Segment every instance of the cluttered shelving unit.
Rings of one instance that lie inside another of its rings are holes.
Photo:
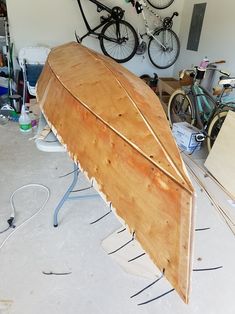
[[[8,80],[11,71],[10,70],[10,59],[9,55],[10,45],[10,37],[8,23],[7,10],[5,1],[0,0],[0,5],[0,96],[5,94],[8,93],[9,83],[9,78]]]
[[[20,109],[20,105],[21,95],[18,95],[20,85],[19,84],[19,70],[14,70],[13,51],[13,44],[11,41],[9,29],[8,19],[7,12],[6,0],[0,0],[0,113],[1,121],[4,125],[5,120],[8,119],[17,120]]]

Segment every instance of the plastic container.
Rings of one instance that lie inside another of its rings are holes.
[[[209,63],[209,59],[206,57],[200,62],[199,66],[199,70],[204,70],[205,71]]]
[[[29,116],[31,121],[31,125],[33,129],[36,129],[37,127],[37,119],[33,112],[31,111],[29,111]]]
[[[29,116],[26,112],[25,109],[25,105],[22,106],[21,114],[19,118],[20,131],[24,133],[32,132],[32,129],[31,120]]]
[[[209,61],[207,57],[205,57],[200,63],[198,68],[197,71],[196,79],[199,80],[203,80],[204,76],[206,72],[206,69],[209,63]]]

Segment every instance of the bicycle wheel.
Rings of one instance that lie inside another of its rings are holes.
[[[188,95],[186,95],[184,91],[180,90],[176,90],[171,96],[168,105],[168,117],[170,124],[171,128],[173,124],[173,123],[180,122],[187,122],[193,125],[195,122],[195,109],[193,104]]]
[[[207,144],[208,151],[210,151],[218,135],[224,121],[228,113],[228,109],[227,109],[217,113],[212,120],[209,125],[208,131]]]
[[[153,7],[157,9],[164,9],[170,6],[174,1],[175,0],[147,0],[148,3]]]
[[[136,32],[132,26],[128,22],[120,20],[122,21],[111,21],[104,26],[101,32],[100,39],[100,45],[103,52],[106,55],[117,61],[119,63],[123,63],[128,61],[135,55],[138,45],[138,37]]]
[[[179,55],[180,49],[180,43],[178,37],[175,33],[175,32],[170,29],[169,30],[165,29],[158,29],[153,35],[150,39],[148,47],[148,53],[150,60],[154,66],[158,67],[156,68],[164,69],[168,68],[174,64],[177,59]]]

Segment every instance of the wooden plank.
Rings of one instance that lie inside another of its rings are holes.
[[[160,100],[162,100],[164,92],[170,95],[177,89],[181,88],[180,82],[174,78],[170,77],[161,77],[163,78],[159,78],[158,85],[159,94]]]
[[[235,112],[230,111],[226,117],[221,129],[211,150],[206,160],[205,165],[210,172],[229,193],[232,194],[235,200],[235,183],[234,179],[235,171],[235,165],[234,161],[235,151],[235,140],[234,136],[235,128]]]
[[[194,178],[197,183],[201,186],[202,191],[204,191],[213,206],[222,216],[225,222],[235,235],[235,217],[233,199],[231,199],[231,196],[207,170],[203,167],[198,164],[193,158],[186,154],[182,153],[185,163],[191,174]]]
[[[100,191],[112,204],[116,211],[117,215],[123,219],[131,231],[135,231],[136,238],[160,270],[165,269],[165,275],[185,301],[188,302],[191,273],[191,269],[193,218],[193,204],[194,198],[193,189],[174,141],[159,101],[156,101],[156,96],[146,84],[115,62],[75,43],[71,43],[54,49],[50,55],[37,86],[37,96],[41,104],[41,108],[49,123],[67,149],[73,159],[78,162],[90,178],[95,178]]]

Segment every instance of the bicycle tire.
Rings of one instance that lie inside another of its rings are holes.
[[[129,61],[135,54],[137,50],[138,46],[138,36],[135,30],[132,25],[125,21],[121,20],[122,21],[111,21],[106,24],[103,28],[101,32],[100,41],[100,46],[104,54],[105,55],[110,57],[119,63],[123,63]],[[121,38],[127,39],[122,43],[115,43],[104,38],[103,36],[114,38],[116,37],[116,28],[117,22],[120,26]],[[120,57],[118,57],[118,53],[120,53]]]
[[[147,0],[148,3],[153,7],[157,9],[164,9],[170,6],[174,1],[175,0],[164,0],[166,1],[160,0]]]
[[[229,109],[225,109],[225,110],[219,112],[215,114],[209,125],[207,135],[207,145],[208,151],[210,151],[218,135],[224,121],[228,113]]]
[[[196,119],[195,118],[195,110],[193,102],[191,100],[187,94],[182,90],[176,90],[171,96],[168,105],[168,117],[171,128],[173,125],[173,123],[180,122],[187,122],[192,125],[194,125]],[[180,106],[183,107],[183,110],[179,108]]]
[[[156,68],[164,69],[168,68],[173,65],[176,61],[179,55],[180,51],[180,44],[179,39],[175,32],[173,30],[169,29],[165,29],[161,28],[154,32],[153,37],[151,37],[149,42],[148,49],[148,53],[150,60],[154,66],[158,67]],[[160,45],[155,38],[165,45],[165,48]],[[166,37],[168,42],[166,44]],[[163,60],[162,62],[160,61]]]

